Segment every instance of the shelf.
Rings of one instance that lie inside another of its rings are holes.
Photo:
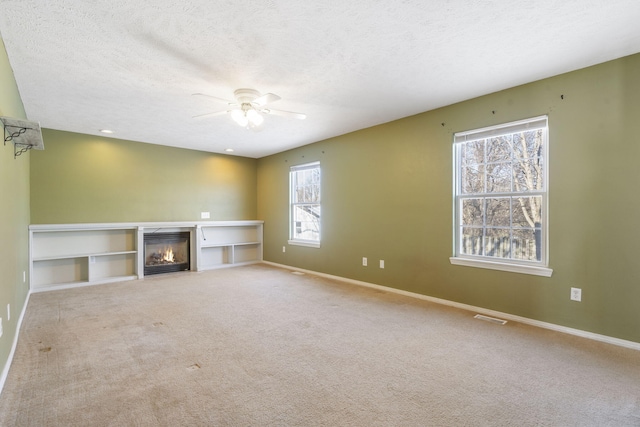
[[[75,258],[64,258],[45,260],[32,264],[31,284],[32,288],[38,288],[47,287],[59,284],[69,284],[85,282],[89,282],[89,275],[88,258],[84,257],[77,257]]]
[[[202,248],[202,250],[198,256],[198,270],[208,269],[227,264],[232,264],[231,259],[231,246],[212,246],[207,248]]]
[[[241,244],[234,248],[233,255],[233,263],[237,264],[256,261],[262,257],[259,254],[258,247],[254,245],[245,245]]]
[[[238,243],[231,243],[223,245],[212,245],[201,248],[201,261],[200,263],[201,269],[209,269],[225,265],[238,265],[246,263],[261,261],[262,257],[261,246],[259,242],[242,242]]]
[[[202,226],[198,237],[200,238],[203,245],[227,246],[233,244],[244,242],[260,242],[262,239],[262,225],[253,225],[239,226],[237,225],[225,227]]]
[[[36,258],[33,259],[33,262],[48,261],[50,260],[67,259],[91,257],[103,257],[119,255],[126,254],[134,254],[138,251],[121,251],[119,252],[111,252],[95,253],[91,253],[72,255],[64,255],[48,257]]]
[[[258,245],[261,243],[256,241],[257,242],[244,242],[224,243],[203,244],[202,244],[201,248],[209,248],[220,247],[233,246],[254,245]]]
[[[62,282],[46,284],[42,284],[37,287],[32,291],[37,292],[40,290],[47,290],[62,289],[74,287],[85,286],[90,283],[85,280],[81,280],[83,281]]]
[[[65,229],[31,230],[32,242],[31,256],[33,260],[66,258],[111,253],[136,251],[136,230],[132,229],[100,228],[88,229]]]
[[[92,282],[108,280],[115,278],[127,277],[135,274],[137,261],[136,252],[132,250],[132,252],[116,254],[116,253],[109,254],[108,256],[94,257],[89,257],[89,281]]]
[[[87,280],[51,284],[40,286],[32,291],[34,292],[49,291],[54,290],[58,290],[78,287],[94,285],[134,280],[138,279],[138,275],[129,275],[127,276],[116,276],[101,280],[91,281],[85,281]]]

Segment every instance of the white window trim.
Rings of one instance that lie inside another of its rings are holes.
[[[453,143],[453,169],[454,173],[453,194],[453,256],[449,258],[451,264],[478,268],[482,268],[517,273],[551,277],[554,270],[548,267],[548,232],[549,228],[548,207],[548,189],[549,163],[548,149],[549,141],[548,116],[546,115],[468,131],[454,133]],[[543,260],[539,263],[520,262],[511,260],[494,259],[485,257],[458,254],[458,235],[459,231],[458,216],[458,194],[460,175],[460,168],[456,143],[486,138],[492,136],[497,136],[514,133],[531,129],[537,129],[544,126],[547,130],[544,159],[545,165],[544,177],[546,188],[543,198],[543,215],[544,219],[542,243],[543,253]]]
[[[321,246],[320,242],[305,240],[288,240],[288,244],[291,245],[301,246],[305,247],[320,248]]]
[[[299,239],[293,239],[292,202],[292,194],[293,190],[291,180],[291,172],[320,167],[320,160],[308,163],[302,164],[290,167],[289,174],[289,236],[288,245],[316,248],[321,248],[321,235],[319,241]],[[322,232],[322,219],[320,219],[320,235]],[[322,170],[320,173],[322,177]],[[322,186],[320,190],[322,193]]]
[[[547,267],[535,266],[529,266],[521,264],[515,264],[504,262],[499,262],[481,259],[471,259],[458,256],[459,257],[450,257],[450,263],[453,265],[460,265],[464,266],[489,269],[510,272],[548,277],[552,277],[553,269]]]

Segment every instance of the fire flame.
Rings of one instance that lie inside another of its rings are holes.
[[[165,247],[163,252],[162,255],[164,261],[172,263],[175,262],[173,251],[171,246],[168,249]]]

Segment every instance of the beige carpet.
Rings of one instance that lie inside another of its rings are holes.
[[[640,352],[514,323],[502,326],[474,319],[472,313],[400,296],[262,265],[196,273],[178,273],[136,281],[35,294],[30,298],[12,368],[0,399],[0,426],[640,426]]]

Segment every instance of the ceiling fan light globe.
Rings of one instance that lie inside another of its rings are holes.
[[[263,123],[264,119],[264,117],[254,109],[250,109],[252,110],[247,111],[247,118],[250,123],[254,126],[259,126]]]
[[[248,119],[245,115],[243,111],[239,110],[232,110],[231,115],[232,119],[239,125],[243,127],[247,126],[247,125],[249,121]]]

